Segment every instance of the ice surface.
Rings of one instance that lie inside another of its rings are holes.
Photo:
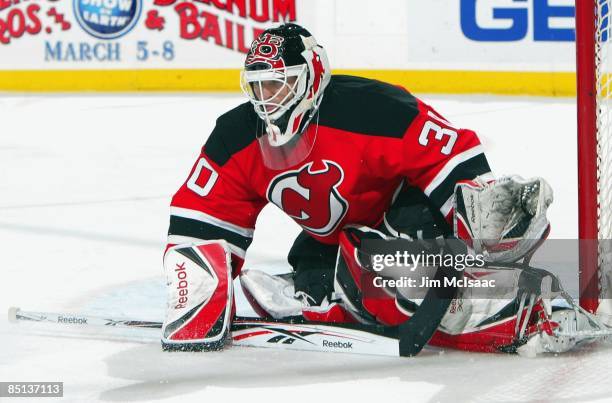
[[[238,95],[10,95],[0,96],[0,246],[1,250],[0,313],[15,304],[29,310],[75,312],[161,320],[164,303],[161,257],[168,223],[168,203],[173,192],[185,178],[217,116],[243,100]],[[612,401],[612,350],[604,346],[590,347],[565,356],[530,359],[520,357],[428,350],[415,359],[405,359],[236,348],[214,354],[163,353],[157,343],[109,339],[103,332],[76,338],[72,332],[57,333],[22,324],[9,324],[3,312],[0,321],[0,381],[64,381],[66,401],[217,401],[366,402],[391,400],[404,402],[461,401]],[[550,211],[554,239],[576,237],[575,106],[573,100],[538,98],[466,97],[423,96],[457,126],[473,128],[480,134],[496,174],[544,175],[552,184],[556,200]],[[247,255],[247,266],[279,272],[289,270],[284,257],[299,229],[276,209],[268,206],[260,216],[254,242]],[[250,311],[243,298],[238,300],[240,314]]]

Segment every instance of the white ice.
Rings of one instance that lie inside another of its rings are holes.
[[[0,313],[15,305],[30,310],[70,312],[162,320],[164,300],[161,260],[167,227],[169,198],[185,178],[218,115],[243,100],[236,94],[187,95],[0,95]],[[377,401],[434,402],[612,401],[612,349],[600,344],[571,354],[531,359],[513,356],[427,350],[414,359],[236,348],[217,353],[163,353],[157,343],[111,340],[99,333],[82,336],[41,330],[34,326],[9,324],[4,316],[0,320],[0,381],[64,381],[66,402],[100,401],[299,402],[372,402]],[[549,213],[553,226],[552,238],[576,237],[577,213],[575,101],[569,99],[435,96],[422,96],[456,125],[472,128],[480,134],[495,173],[545,176],[554,188],[556,200]],[[267,207],[260,217],[254,242],[248,253],[246,266],[276,271],[288,270],[285,256],[299,228],[275,208]],[[239,312],[250,311],[241,298]]]

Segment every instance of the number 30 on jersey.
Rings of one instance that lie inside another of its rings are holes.
[[[438,124],[431,120],[425,121],[425,123],[419,137],[419,143],[423,146],[428,146],[430,139],[430,135],[433,131],[434,135],[434,139],[441,142],[444,141],[447,143],[441,148],[441,153],[445,155],[450,155],[459,134],[454,130],[447,128],[443,128]]]

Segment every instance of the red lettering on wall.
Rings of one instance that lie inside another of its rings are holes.
[[[295,0],[273,0],[273,21],[277,22],[281,20],[286,21],[296,21],[296,7]]]
[[[40,18],[38,15],[41,7],[37,4],[31,4],[24,10],[18,8],[14,8],[9,11],[5,18],[0,18],[0,44],[9,44],[11,40],[20,38],[26,33],[33,35],[40,33],[42,26]]]
[[[205,21],[201,36],[202,36],[202,39],[207,40],[211,37],[213,37],[217,45],[221,46],[223,45],[220,31],[218,17],[214,14],[202,11],[201,16],[205,17]]]
[[[155,6],[165,7],[172,5],[179,18],[179,34],[180,38],[189,40],[202,39],[223,47],[244,53],[248,52],[251,41],[262,33],[272,22],[287,22],[296,20],[296,0],[152,0]],[[165,21],[161,14],[156,11],[148,11],[145,26],[151,30],[163,30]],[[234,15],[233,19],[225,18],[225,14]],[[244,21],[237,22],[236,17],[244,18]],[[214,10],[223,10],[222,14]],[[5,1],[12,0],[0,0],[0,4]],[[252,38],[247,34],[252,33]],[[206,3],[207,7],[201,6]]]
[[[236,24],[237,29],[238,47],[238,51],[245,54],[249,51],[249,47],[245,46],[245,37],[244,26],[241,24]]]
[[[269,22],[269,0],[249,0],[249,17],[258,22]]]
[[[213,5],[217,8],[221,10],[225,10],[227,8],[227,4],[225,3],[221,0],[212,0]]]
[[[226,19],[225,24],[225,30],[226,36],[225,47],[229,49],[233,49],[233,25],[232,21]]]
[[[246,0],[228,0],[227,3],[227,9],[231,14],[235,14],[233,8],[235,4],[238,10],[238,15],[243,18],[246,18],[247,13],[246,10]]]
[[[189,3],[183,2],[174,7],[179,16],[180,29],[179,33],[181,38],[186,39],[194,39],[200,36],[201,28],[197,20],[198,12],[197,7]]]

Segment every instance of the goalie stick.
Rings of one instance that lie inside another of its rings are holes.
[[[411,319],[395,327],[371,324],[336,324],[311,322],[299,317],[277,320],[269,318],[258,318],[236,317],[231,326],[232,345],[316,351],[325,351],[396,356],[415,356],[423,349],[438,327],[456,291],[456,287],[444,291],[442,296],[438,291],[430,290]],[[23,311],[18,308],[9,308],[9,321],[27,321],[74,325],[132,329],[140,328],[161,329],[163,323],[157,322],[44,312],[33,312]],[[452,276],[461,276],[457,271],[440,269],[436,273],[436,279]],[[447,247],[456,253],[455,246],[447,241]],[[398,300],[401,309],[402,301]]]
[[[233,322],[231,329],[232,345],[239,346],[326,352],[335,352],[392,356],[400,356],[398,327],[387,327],[380,325],[368,325],[358,324],[352,325],[309,322],[297,317],[286,321],[256,318],[236,317]],[[9,322],[32,322],[79,326],[93,326],[118,329],[161,329],[162,322],[99,317],[86,315],[76,315],[59,313],[24,311],[15,307],[8,309]]]
[[[457,286],[448,286],[441,288],[430,288],[426,294],[425,297],[410,319],[399,325],[399,342],[400,356],[416,356],[430,340],[440,325],[442,320],[458,290]],[[444,242],[446,252],[456,256],[461,254],[465,255],[467,251],[465,244],[461,241],[454,237],[447,237]],[[456,270],[452,267],[440,266],[437,270],[434,279],[443,284],[443,280],[455,278],[459,279],[463,277],[463,271]],[[406,306],[406,301],[401,294],[398,294],[396,303],[399,309],[407,313]]]
[[[389,356],[412,356],[421,349],[429,339],[428,333],[434,326],[425,327],[418,335],[419,336],[411,346],[403,347],[400,338],[401,328],[378,325],[350,324],[337,324],[306,322],[302,317],[296,317],[286,321],[260,318],[236,317],[231,329],[232,344],[236,346],[258,347],[279,349],[326,352],[335,352]],[[26,322],[68,325],[67,327],[89,327],[93,329],[115,329],[139,332],[148,332],[148,337],[135,339],[134,333],[120,335],[123,340],[146,341],[157,342],[160,336],[158,332],[162,326],[162,322],[99,317],[87,315],[75,315],[60,313],[24,311],[18,308],[10,308],[8,314],[10,322]],[[558,335],[578,339],[596,339],[609,342],[612,337],[612,328],[602,328],[597,330],[562,332]],[[402,353],[402,348],[406,348],[411,354]]]

